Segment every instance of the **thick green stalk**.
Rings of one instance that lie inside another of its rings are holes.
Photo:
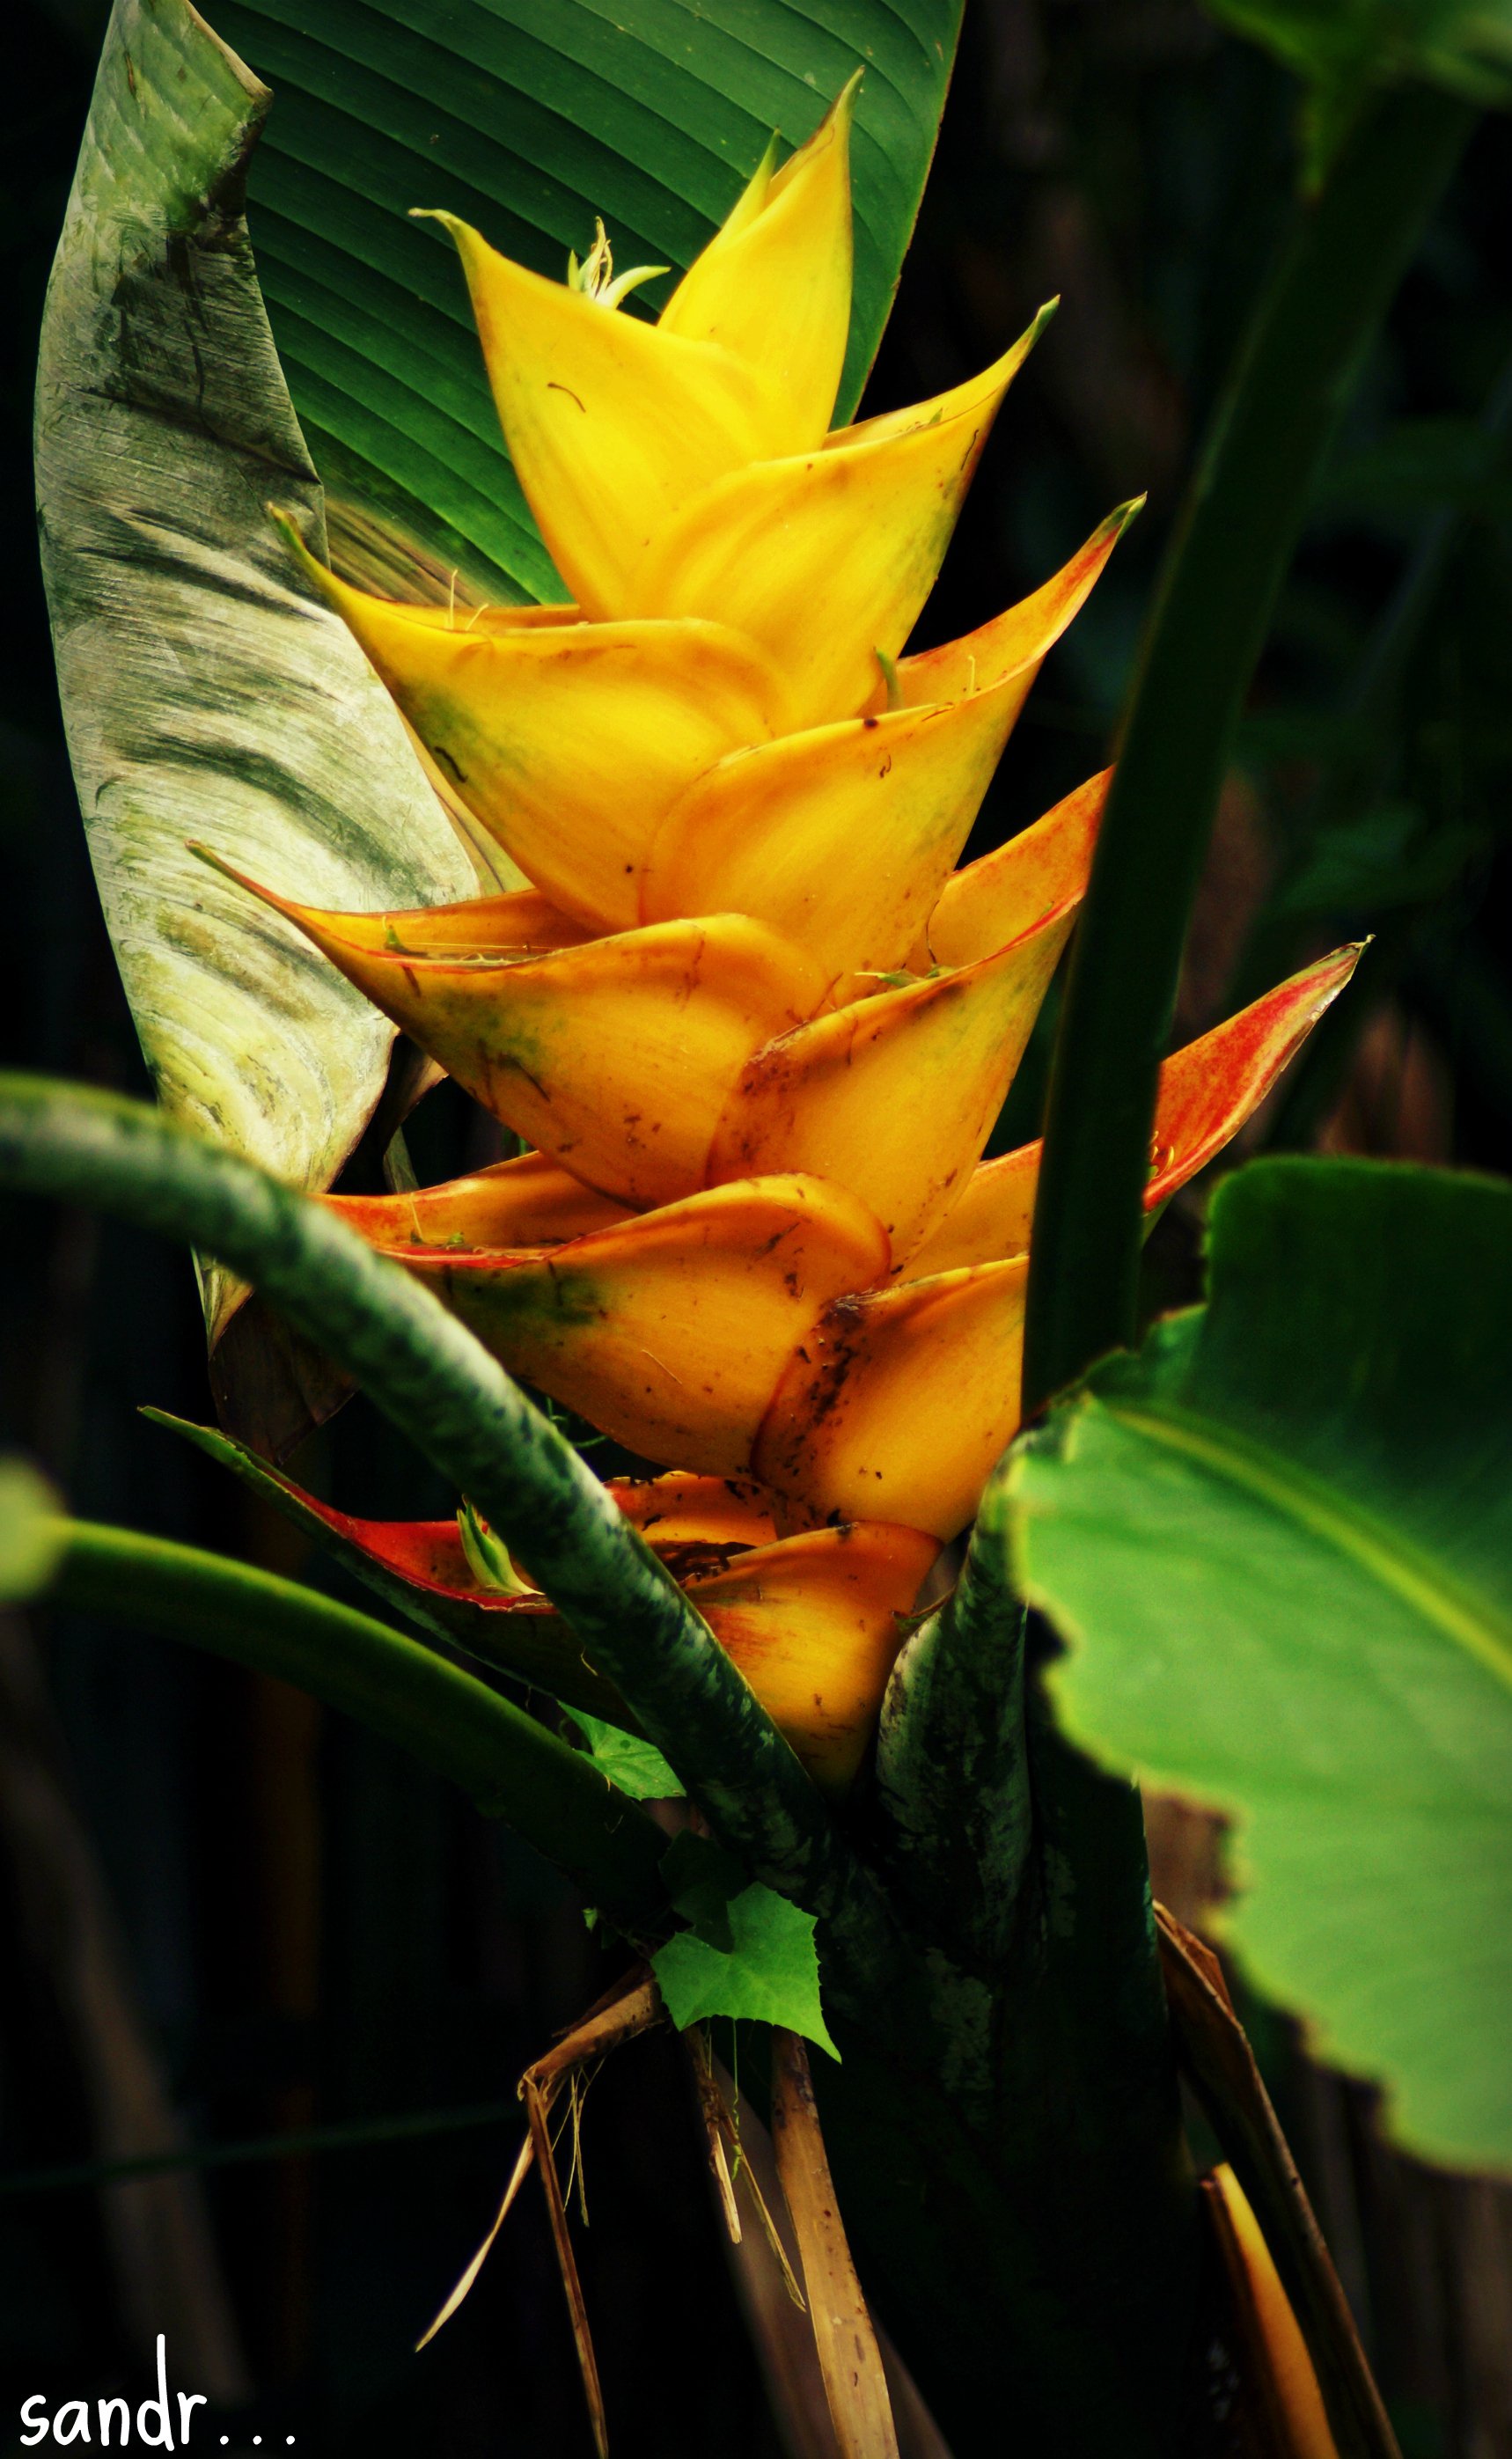
[[[1169,1034],[1186,931],[1232,734],[1321,462],[1365,351],[1475,121],[1472,107],[1424,88],[1388,89],[1367,103],[1262,300],[1173,540],[1136,681],[1068,980],[1053,1069],[1034,1225],[1024,1357],[1024,1400],[1031,1411],[1135,1333],[1142,1217],[1158,1069]]]
[[[175,1126],[146,1104],[43,1079],[0,1075],[0,1185],[101,1208],[139,1226],[193,1244],[254,1283],[264,1299],[356,1378],[376,1404],[455,1484],[524,1560],[575,1629],[591,1660],[617,1684],[648,1735],[670,1759],[720,1836],[760,1878],[825,1919],[834,1951],[864,1973],[888,1927],[880,1893],[839,1833],[806,1772],[701,1618],[582,1461],[460,1322],[402,1269],[377,1255],[327,1208],[282,1186],[249,1163]]]
[[[902,1890],[912,1912],[956,1956],[974,1966],[1000,1969],[1013,1935],[1034,1826],[1024,1711],[1025,1609],[1010,1580],[1007,1500],[1002,1481],[995,1478],[983,1496],[960,1579],[952,1595],[907,1644],[885,1700],[877,1755],[878,1792]]]
[[[61,1520],[54,1524],[63,1550],[46,1593],[53,1603],[132,1623],[289,1682],[386,1736],[458,1785],[571,1875],[608,1914],[632,1925],[653,1919],[665,1907],[659,1868],[666,1841],[650,1818],[604,1779],[589,1760],[480,1681],[422,1645],[351,1608],[266,1571],[166,1540],[84,1522]]]

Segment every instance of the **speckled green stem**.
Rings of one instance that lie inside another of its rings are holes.
[[[885,1903],[798,1760],[707,1628],[586,1465],[471,1335],[426,1289],[370,1249],[326,1208],[280,1185],[251,1164],[173,1125],[147,1104],[40,1078],[0,1075],[0,1186],[98,1207],[141,1227],[191,1243],[249,1279],[270,1304],[355,1377],[381,1410],[452,1481],[531,1567],[596,1665],[618,1685],[648,1736],[669,1758],[717,1832],[759,1878],[820,1916],[842,1971],[866,1972],[890,1935]]]
[[[876,1763],[879,1792],[902,1888],[911,1911],[970,1965],[997,1969],[1008,1951],[1034,1826],[1024,1716],[1024,1608],[1011,1583],[1006,1490],[998,1476],[984,1494],[959,1582],[950,1599],[911,1639],[894,1672],[884,1706]]]

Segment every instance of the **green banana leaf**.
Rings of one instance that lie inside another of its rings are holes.
[[[333,553],[351,577],[400,595],[457,593],[495,600],[564,597],[503,452],[453,249],[433,224],[408,220],[410,207],[444,207],[474,222],[497,247],[555,279],[593,242],[595,214],[603,216],[620,264],[666,264],[672,276],[638,294],[633,312],[654,311],[728,210],[777,130],[789,145],[804,141],[857,66],[865,70],[852,145],[857,245],[855,305],[840,415],[852,411],[886,320],[933,151],[959,29],[961,0],[218,0],[213,21],[278,96],[250,180],[251,229],[277,341],[295,404],[329,491]]]
[[[43,320],[37,409],[37,470],[44,561],[70,746],[101,900],[146,1057],[166,1109],[306,1189],[328,1185],[364,1126],[384,1083],[392,1029],[289,929],[193,857],[184,841],[195,838],[285,891],[325,906],[416,905],[473,892],[476,875],[375,678],[341,623],[308,599],[264,514],[269,497],[295,512],[318,552],[323,549],[321,493],[270,341],[241,211],[241,181],[268,97],[183,0],[116,0]],[[238,1302],[241,1285],[206,1271],[206,1315],[214,1338]]]
[[[1396,2133],[1419,2154],[1482,2168],[1512,2163],[1512,1185],[1396,1166],[1289,1159],[1254,1165],[1225,1183],[1213,1207],[1208,1306],[1159,1324],[1137,1356],[1111,1359],[1018,1451],[1011,1482],[1018,1580],[1069,1644],[1053,1684],[1068,1733],[1105,1758],[1223,1808],[1235,1820],[1232,1941],[1260,1987],[1303,2015],[1322,2054],[1383,2085]]]

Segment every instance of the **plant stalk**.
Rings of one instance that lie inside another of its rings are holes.
[[[324,1703],[355,1717],[459,1786],[567,1872],[610,1918],[634,1929],[665,1914],[665,1896],[659,1870],[666,1840],[653,1821],[577,1752],[521,1709],[460,1668],[366,1614],[283,1577],[192,1547],[121,1528],[68,1520],[58,1524],[65,1548],[47,1592],[47,1602],[132,1623],[296,1685]]]
[[[808,1776],[712,1633],[585,1463],[463,1325],[401,1268],[378,1255],[326,1208],[280,1184],[250,1163],[172,1124],[149,1105],[44,1078],[0,1075],[0,1186],[92,1205],[202,1250],[252,1282],[266,1300],[356,1379],[384,1413],[476,1506],[570,1622],[591,1661],[616,1683],[649,1738],[667,1755],[719,1836],[757,1876],[825,1922],[841,1987],[849,1971],[863,1993],[892,1933],[881,1890],[839,1831]]]
[[[1009,1553],[1010,1506],[1000,1474],[986,1488],[958,1584],[934,1615],[913,1635],[899,1659],[884,1702],[876,1763],[877,1786],[899,1885],[914,1915],[959,1959],[978,1969],[1002,1971],[1016,1928],[1020,1890],[1034,1838],[1025,1712],[1025,1608],[1013,1587]]]
[[[1074,1380],[1101,1355],[1132,1341],[1136,1328],[1142,1217],[1159,1065],[1169,1036],[1186,933],[1232,735],[1320,466],[1366,351],[1475,123],[1474,107],[1424,87],[1386,88],[1364,107],[1318,198],[1307,206],[1254,317],[1177,526],[1137,674],[1073,956],[1055,1053],[1034,1224],[1022,1377],[1026,1415]]]

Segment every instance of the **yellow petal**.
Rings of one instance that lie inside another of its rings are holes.
[[[873,1514],[948,1541],[971,1520],[989,1472],[1018,1427],[1027,1258],[1020,1257],[841,1299],[829,1308],[780,1382],[751,1455],[753,1473],[786,1501],[793,1525]]]
[[[438,956],[450,952],[516,956],[554,952],[582,945],[592,935],[534,890],[524,890],[441,906],[334,916],[350,947],[396,956]]]
[[[1145,1210],[1156,1209],[1222,1150],[1264,1099],[1319,1018],[1349,980],[1362,950],[1352,944],[1319,959],[1162,1063],[1149,1180],[1144,1194]],[[956,1203],[907,1264],[907,1277],[914,1278],[1023,1251],[1029,1247],[1041,1146],[1039,1141],[978,1166]]]
[[[747,188],[730,218],[685,275],[659,319],[659,331],[722,347],[761,372],[776,387],[791,417],[791,434],[783,450],[795,453],[818,448],[830,425],[849,339],[852,250],[849,144],[858,72],[810,138],[775,176],[764,174],[758,200]]]
[[[854,446],[898,439],[923,427],[934,427],[966,414],[976,414],[988,405],[988,416],[994,415],[999,394],[1055,314],[1059,301],[1053,298],[1040,309],[1031,325],[1001,360],[939,395],[832,430],[824,448],[830,452],[843,452]]]
[[[624,1516],[657,1546],[695,1544],[762,1546],[773,1541],[777,1532],[770,1500],[757,1482],[749,1479],[712,1477],[673,1471],[652,1480],[609,1480],[608,1488]]]
[[[710,1138],[751,1053],[818,1009],[829,978],[806,953],[739,914],[659,925],[536,956],[421,956],[379,943],[373,917],[326,913],[296,904],[219,865],[304,932],[339,970],[501,1122],[597,1190],[633,1208],[668,1203],[704,1186]]]
[[[642,1456],[725,1477],[746,1468],[754,1434],[786,1363],[832,1296],[876,1280],[888,1271],[888,1241],[873,1217],[843,1189],[815,1180],[787,1176],[712,1190],[540,1254],[391,1251],[411,1272],[428,1280],[504,1364]]]
[[[956,967],[969,964],[1037,926],[1044,917],[1084,893],[1112,770],[1108,769],[1087,781],[1034,825],[947,880],[925,928],[920,955],[928,961]]]
[[[514,468],[557,570],[586,615],[598,620],[643,610],[631,602],[630,581],[648,543],[691,498],[753,459],[788,450],[788,414],[755,370],[726,349],[660,329],[512,263],[453,216],[439,214],[462,259],[494,397]]]
[[[765,653],[722,623],[692,621],[525,625],[444,619],[447,610],[403,606],[348,587],[315,560],[289,532],[303,570],[346,622],[424,746],[466,807],[537,887],[592,929],[626,927],[637,919],[637,878],[653,833],[671,801],[727,751],[769,737],[783,717],[787,690]]]
[[[728,756],[688,788],[654,837],[641,890],[641,915],[646,920],[728,908],[751,914],[810,948],[836,976],[895,969],[907,956],[967,836],[1018,705],[1010,683],[956,704],[852,719]]]
[[[711,1184],[785,1168],[812,1172],[851,1189],[883,1223],[900,1263],[928,1233],[981,1155],[1074,917],[1068,910],[1034,935],[976,966],[859,1001],[788,1034],[753,1057],[726,1105],[708,1156]]]
[[[809,1532],[741,1555],[723,1571],[685,1580],[686,1592],[814,1778],[829,1790],[842,1789],[853,1778],[876,1723],[887,1682],[903,1640],[902,1619],[912,1610],[939,1549],[936,1541],[914,1529],[876,1524],[857,1524]]]
[[[1038,590],[972,634],[897,662],[896,680],[905,706],[956,699],[1014,678],[1025,698],[1042,660],[1085,602],[1119,539],[1144,502],[1142,497],[1114,511],[1059,573]],[[883,705],[884,693],[872,705]]]
[[[977,1166],[955,1205],[902,1266],[899,1277],[912,1281],[998,1258],[1022,1255],[1029,1250],[1041,1145],[1040,1141]]]
[[[692,500],[656,539],[635,582],[635,612],[648,616],[707,616],[734,625],[766,647],[793,682],[792,725],[810,725],[864,711],[875,689],[878,652],[896,658],[931,588],[1000,399],[1040,327],[1037,325],[982,376],[930,404],[836,434],[819,452],[739,468]]]
[[[1241,2347],[1263,2377],[1263,2388],[1275,2411],[1272,2446],[1280,2459],[1338,2459],[1338,2451],[1308,2347],[1251,2206],[1228,2163],[1219,2165],[1204,2181],[1205,2194],[1236,2310]]]
[[[322,1199],[362,1235],[377,1246],[519,1248],[555,1245],[631,1217],[625,1208],[588,1187],[544,1155],[535,1151],[434,1187],[382,1195],[330,1195]]]

